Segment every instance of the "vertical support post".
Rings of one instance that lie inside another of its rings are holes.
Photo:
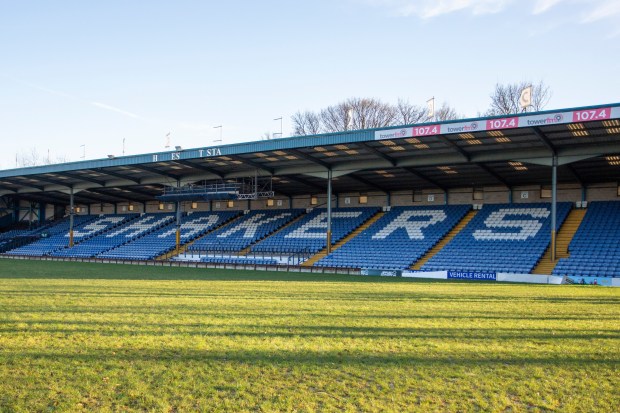
[[[181,215],[182,211],[181,205],[181,201],[177,201],[176,208],[176,254],[179,254],[180,250],[181,238]],[[177,180],[177,188],[180,188],[181,183]]]
[[[114,213],[115,215],[118,214],[118,204],[116,203],[113,204],[114,209]]]
[[[43,203],[39,203],[39,225],[42,225],[44,222],[46,218],[45,213],[46,215],[46,209],[47,205]]]
[[[19,212],[20,202],[19,198],[14,198],[12,203],[13,213],[13,221],[14,223],[18,223],[20,220],[20,216]]]
[[[391,192],[388,191],[386,195],[387,195],[386,198],[386,203],[387,205],[385,206],[391,206]]]
[[[552,164],[552,195],[551,218],[551,259],[554,263],[556,259],[556,223],[557,189],[557,166],[558,162],[557,155],[553,155]]]
[[[289,209],[292,209],[293,201],[293,200],[292,196],[288,196],[289,204]]]
[[[28,223],[28,226],[30,230],[32,226],[33,214],[33,203],[31,202],[29,202]]]
[[[87,204],[87,214],[90,215],[91,215],[91,204],[89,204],[91,203]]]
[[[445,190],[444,191],[444,205],[448,205],[449,203],[449,194],[447,189]]]
[[[581,201],[583,202],[587,201],[587,187],[583,183],[581,194]]]
[[[332,220],[332,171],[330,168],[328,171],[327,194],[327,253],[330,254],[331,252],[331,238],[332,232],[331,234]]]
[[[511,204],[513,203],[513,190],[510,186],[508,189],[508,203]]]
[[[74,219],[74,194],[73,187],[71,187],[70,190],[70,212],[69,233],[69,247],[73,247],[74,245],[73,233]]]

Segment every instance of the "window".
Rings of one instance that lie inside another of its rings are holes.
[[[475,190],[473,193],[473,200],[484,200],[484,192],[480,190]]]
[[[274,205],[274,200],[272,199],[267,199],[266,205],[268,206],[266,207],[273,207]]]
[[[128,207],[129,211],[133,211],[134,209],[134,205],[131,204],[130,203]]]
[[[191,209],[197,209],[198,207],[198,203],[196,202],[192,202],[191,207]]]
[[[81,212],[81,208],[79,207],[75,207],[75,213],[79,213]]]
[[[311,197],[311,205],[317,205],[318,203],[318,198],[316,197]]]
[[[541,199],[546,198],[550,198],[552,197],[552,193],[551,189],[547,189],[543,188],[541,189],[541,193],[540,195]]]
[[[159,203],[158,208],[160,210],[164,210],[164,205],[163,203]]]
[[[366,195],[360,195],[359,200],[359,204],[367,204],[368,202],[368,196]]]
[[[233,200],[229,200],[227,204],[228,208],[233,208],[234,206],[234,202]]]

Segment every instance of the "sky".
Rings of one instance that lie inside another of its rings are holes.
[[[90,0],[26,1],[0,0],[0,123],[2,127],[0,169],[15,168],[16,158],[35,151],[44,159],[74,161],[125,155],[165,151],[168,133],[171,147],[193,148],[210,146],[224,144],[262,140],[265,134],[280,133],[280,116],[283,136],[291,136],[291,115],[300,110],[316,110],[352,97],[372,97],[395,104],[399,98],[421,106],[433,96],[438,105],[445,101],[465,117],[474,117],[488,108],[495,84],[542,80],[553,90],[548,109],[620,102],[620,0],[267,0],[189,1]]]

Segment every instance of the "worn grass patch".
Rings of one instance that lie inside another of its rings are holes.
[[[203,270],[112,265],[0,260],[0,411],[352,411],[556,411],[613,412],[620,408],[620,289],[584,286],[543,286],[484,283],[419,282],[363,277]]]

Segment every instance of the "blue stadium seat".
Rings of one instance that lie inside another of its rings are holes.
[[[252,247],[251,252],[279,254],[294,253],[302,253],[315,254],[326,247],[327,213],[326,208],[317,208],[312,211],[288,228],[260,242]],[[332,245],[349,234],[375,214],[379,208],[367,207],[360,208],[334,208],[332,212]]]
[[[460,233],[425,264],[421,269],[427,271],[447,270],[464,271],[530,273],[542,256],[550,243],[551,207],[550,203],[537,203],[535,204],[507,204],[485,205],[466,227]],[[571,210],[572,203],[557,203],[557,231]]]
[[[584,218],[569,246],[569,258],[561,258],[553,271],[554,275],[580,276],[597,276],[620,277],[620,202],[616,201],[589,202],[588,209]]]
[[[133,260],[150,260],[162,255],[173,250],[176,246],[176,220],[129,242],[116,247],[98,255],[98,258],[120,259]],[[181,235],[181,244],[187,243],[205,234],[205,233],[237,216],[240,212],[232,211],[227,211],[223,212],[196,212],[183,217],[180,229]]]
[[[393,269],[406,269],[418,260],[456,225],[471,208],[468,204],[438,207],[431,206],[425,207],[394,207],[376,222],[356,237],[331,254],[316,263],[317,266],[356,268]]]
[[[289,210],[260,210],[252,211],[230,224],[211,233],[197,241],[189,248],[190,251],[201,252],[223,251],[230,252],[238,252],[271,234],[301,215],[304,211],[300,209],[293,209]]]

